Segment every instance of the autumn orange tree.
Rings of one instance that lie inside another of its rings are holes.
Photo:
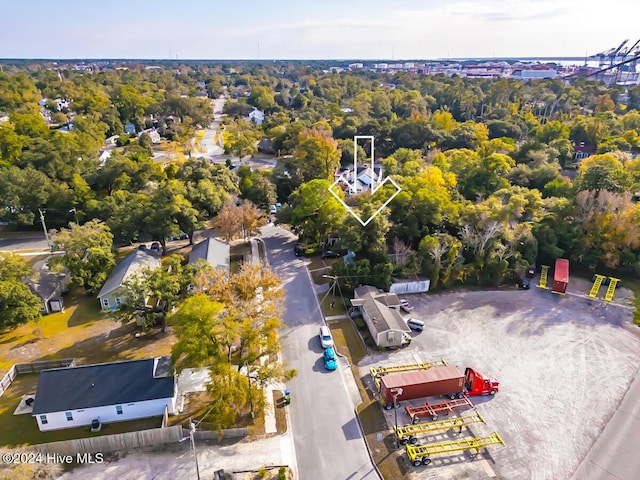
[[[213,415],[219,428],[224,428],[234,422],[236,418],[249,404],[252,412],[260,411],[265,403],[262,390],[267,384],[280,381],[286,382],[295,376],[296,371],[279,362],[277,357],[280,350],[277,331],[282,325],[280,318],[282,312],[283,298],[280,279],[266,266],[261,264],[244,264],[239,272],[227,276],[218,272],[211,275],[210,281],[202,291],[186,300],[170,319],[178,339],[173,348],[172,355],[176,366],[209,366],[212,380],[210,386],[215,392],[216,401],[211,406]],[[220,403],[219,398],[227,399]]]

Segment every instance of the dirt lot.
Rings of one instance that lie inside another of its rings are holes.
[[[411,363],[445,358],[450,365],[469,366],[499,379],[501,391],[493,398],[476,396],[472,401],[488,423],[472,425],[462,436],[482,436],[498,431],[507,447],[491,446],[473,462],[468,452],[445,456],[434,456],[432,466],[415,468],[408,465],[405,454],[397,460],[411,472],[410,478],[473,479],[491,478],[491,468],[500,479],[568,479],[617,407],[638,367],[637,360],[640,356],[639,329],[630,324],[634,311],[627,306],[633,294],[620,288],[616,293],[617,305],[573,295],[560,296],[534,287],[528,291],[509,289],[410,296],[416,310],[411,315],[427,322],[424,332],[415,335],[411,347],[390,353],[379,353],[360,362],[360,374],[365,377],[370,365]],[[451,440],[458,437],[452,431],[420,439],[420,444]],[[588,292],[589,282],[572,279],[571,290],[581,294]],[[398,424],[409,424],[403,409],[398,409]],[[389,426],[394,425],[393,412],[385,412]]]

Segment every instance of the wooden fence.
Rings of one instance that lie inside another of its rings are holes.
[[[51,360],[33,362],[24,364],[14,364],[9,370],[0,380],[0,397],[7,390],[19,374],[40,372],[47,369],[67,367],[75,367],[76,363],[74,358],[69,359]]]
[[[17,375],[16,366],[17,365],[13,365],[5,375],[0,380],[0,397],[6,391],[15,379]]]
[[[44,454],[51,453],[57,453],[61,455],[70,455],[74,456],[79,453],[107,453],[121,450],[125,450],[168,443],[174,443],[178,442],[185,437],[182,426],[178,425],[172,427],[151,429],[125,433],[92,437],[66,441],[56,442],[34,445],[31,448],[36,451]]]

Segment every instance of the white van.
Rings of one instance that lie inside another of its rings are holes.
[[[423,331],[425,323],[421,320],[415,318],[411,318],[407,320],[407,325],[411,330],[418,331]]]
[[[321,326],[319,330],[319,335],[320,341],[322,348],[326,348],[333,347],[334,344],[332,336],[330,330],[327,326]]]

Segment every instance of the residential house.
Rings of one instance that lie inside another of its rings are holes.
[[[160,266],[160,259],[158,255],[145,249],[138,249],[133,251],[120,261],[113,270],[100,291],[98,297],[102,310],[116,310],[124,300],[124,292],[122,287],[124,282],[131,277],[139,275],[144,269],[148,268],[153,270]]]
[[[136,128],[134,124],[132,123],[128,123],[124,125],[124,130],[125,134],[130,135],[135,135],[136,133]]]
[[[165,409],[169,415],[176,412],[177,386],[175,377],[170,374],[170,357],[155,358],[52,369],[41,371],[33,405],[32,414],[36,419],[40,431],[56,430],[91,425],[94,419],[103,424],[165,415]]]
[[[204,260],[216,269],[223,270],[228,273],[230,268],[230,245],[215,238],[209,237],[195,245],[193,247],[189,257],[189,263],[193,265],[199,260]]]
[[[99,155],[99,166],[102,167],[106,164],[107,160],[111,157],[111,151],[109,150],[100,150]]]
[[[144,130],[138,135],[138,139],[144,133],[146,133],[150,138],[153,144],[157,144],[161,143],[161,138],[159,132],[154,128],[150,128],[145,130]]]
[[[351,300],[351,304],[359,309],[365,323],[376,345],[380,347],[399,347],[407,344],[411,338],[408,334],[410,330],[399,312],[400,300],[396,293],[386,293],[373,286],[366,285],[355,288],[355,298]]]
[[[264,139],[259,142],[257,147],[259,152],[267,154],[274,154],[275,152],[275,145],[273,141],[266,139]]]
[[[337,170],[334,175],[334,181],[342,188],[346,195],[354,195],[374,189],[381,180],[382,170],[380,166],[373,167],[373,169],[367,166],[358,166],[354,179],[354,172],[353,168],[349,168]]]
[[[264,112],[261,111],[256,108],[253,109],[255,110],[253,110],[248,114],[249,120],[257,124],[257,125],[261,125],[263,122],[265,117]]]
[[[70,273],[67,269],[58,273],[51,271],[46,264],[45,260],[36,264],[35,272],[33,276],[25,280],[25,283],[30,289],[41,301],[41,312],[44,314],[55,312],[63,311],[64,307],[63,299],[61,297],[68,289],[71,279]]]
[[[585,145],[585,142],[571,142],[574,149],[574,160],[581,160],[595,154],[598,148],[594,145]]]

